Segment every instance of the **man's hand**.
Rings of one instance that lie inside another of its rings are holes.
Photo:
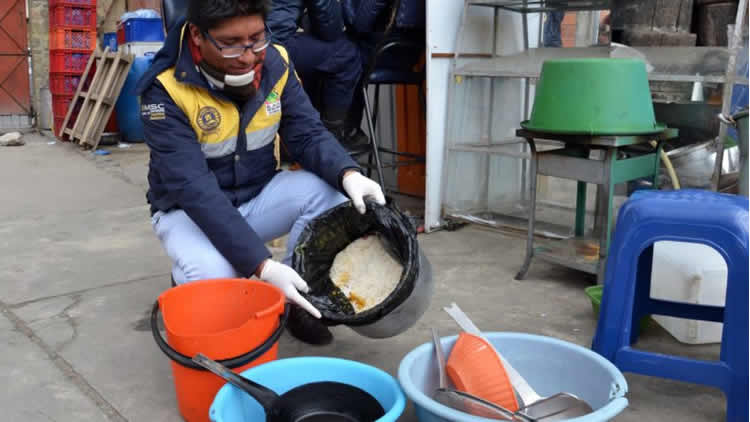
[[[350,171],[345,173],[342,181],[342,185],[345,191],[352,201],[354,206],[360,214],[364,214],[366,211],[364,200],[365,197],[370,197],[380,205],[385,205],[386,201],[381,187],[377,183],[361,174],[357,171]]]
[[[294,302],[316,318],[321,318],[321,313],[308,301],[298,291],[306,293],[309,291],[308,285],[298,274],[295,270],[288,266],[270,259],[266,259],[261,265],[259,271],[259,278],[281,289],[289,301]]]

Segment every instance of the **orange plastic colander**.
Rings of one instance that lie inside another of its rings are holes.
[[[459,335],[446,364],[446,372],[458,391],[463,391],[481,398],[514,412],[518,410],[519,406],[510,380],[500,359],[491,346],[487,344],[485,340],[469,333],[463,332]]]

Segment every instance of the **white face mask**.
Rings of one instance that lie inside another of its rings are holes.
[[[208,79],[211,84],[220,89],[224,89],[225,85],[231,87],[243,87],[252,83],[254,79],[255,74],[254,70],[244,74],[238,75],[233,75],[222,73],[210,67],[205,63],[202,63],[197,67],[204,75]]]
[[[200,71],[214,88],[222,90],[229,95],[245,100],[255,95],[256,89],[253,84],[255,76],[254,69],[247,73],[240,75],[231,75],[221,72],[202,61],[197,67]]]
[[[254,69],[249,72],[241,75],[234,75],[226,74],[224,77],[224,82],[226,85],[238,87],[247,85],[253,82],[255,74]]]

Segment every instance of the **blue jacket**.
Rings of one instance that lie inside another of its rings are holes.
[[[280,144],[278,134],[293,159],[338,189],[345,170],[358,167],[339,143],[324,127],[299,82],[284,49],[279,46],[271,46],[266,51],[259,91],[241,109],[220,91],[212,89],[196,69],[182,33],[182,25],[178,25],[170,33],[148,72],[141,78],[136,89],[141,98],[141,117],[150,154],[147,198],[154,212],[181,208],[199,226],[217,249],[241,275],[251,276],[262,261],[271,256],[264,243],[246,222],[237,209],[239,205],[255,197],[277,173]]]
[[[318,39],[326,41],[332,41],[344,36],[344,23],[340,3],[336,0],[273,0],[271,10],[266,20],[266,24],[272,31],[274,41],[284,44],[296,33],[305,10],[309,19],[311,34]]]

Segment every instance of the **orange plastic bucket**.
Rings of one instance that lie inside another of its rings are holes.
[[[187,283],[163,292],[154,305],[151,317],[151,328],[158,346],[170,357],[179,411],[187,422],[208,421],[209,407],[224,381],[196,364],[190,359],[200,352],[238,372],[277,359],[278,339],[283,330],[286,316],[284,295],[278,288],[263,282],[244,279],[217,279]],[[160,309],[162,313],[168,341],[163,339],[158,329],[157,316]]]

